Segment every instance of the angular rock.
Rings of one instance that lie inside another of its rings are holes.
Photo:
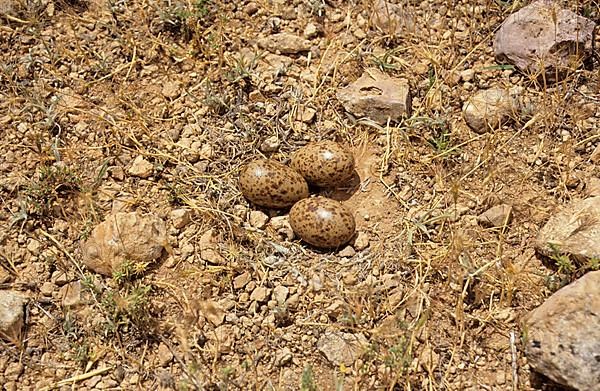
[[[174,357],[171,351],[167,345],[163,343],[160,343],[157,350],[157,356],[159,364],[161,367],[165,367],[169,365],[169,364],[173,359]]]
[[[281,285],[277,285],[273,290],[273,299],[275,299],[279,305],[283,305],[285,302],[287,298],[289,293],[289,289],[285,286]]]
[[[250,296],[250,300],[251,300],[259,302],[266,302],[269,297],[270,293],[271,293],[269,289],[265,287],[260,286],[255,288],[252,292]]]
[[[518,105],[515,98],[513,98],[508,90],[499,88],[490,88],[492,89],[478,91],[463,105],[463,117],[468,126],[478,133],[483,133],[489,130],[494,130],[506,122],[518,112]]]
[[[351,246],[347,245],[349,246],[344,247],[338,254],[338,256],[348,258],[353,257],[356,253],[355,249]]]
[[[78,281],[71,282],[65,285],[60,289],[59,293],[62,298],[62,303],[63,307],[68,308],[75,308],[82,305],[84,303],[82,295],[81,283],[78,279]]]
[[[540,306],[527,315],[524,321],[524,334],[526,341],[526,353],[529,363],[533,369],[560,384],[579,390],[600,391],[600,270],[587,274],[578,280],[556,292]]]
[[[538,76],[545,75],[546,80],[555,81],[560,80],[592,54],[592,45],[595,23],[591,20],[578,15],[568,9],[561,9],[557,2],[550,0],[540,0],[532,3],[509,16],[503,23],[495,35],[494,46],[496,60],[500,63],[508,63],[514,65],[523,72]]]
[[[212,264],[219,265],[225,263],[225,260],[218,249],[217,238],[214,233],[213,229],[208,229],[200,238],[198,242],[198,249],[200,253],[200,258],[207,262]]]
[[[249,222],[252,227],[259,229],[263,229],[267,225],[269,218],[264,212],[260,211],[251,211],[249,217]]]
[[[295,119],[299,121],[301,121],[305,123],[312,123],[315,118],[316,114],[316,110],[310,107],[302,105],[300,105],[297,110],[296,113]]]
[[[83,261],[88,268],[98,273],[109,276],[116,271],[122,270],[123,265],[127,262],[142,263],[149,263],[160,257],[167,242],[166,231],[166,226],[163,220],[153,214],[143,215],[136,212],[125,213],[121,212],[110,216],[103,222],[94,228],[90,236],[82,245]]]
[[[142,178],[147,178],[151,176],[153,172],[153,167],[152,163],[148,162],[142,155],[138,155],[134,160],[128,170],[128,172],[130,175]]]
[[[191,213],[189,209],[180,208],[182,209],[175,209],[171,211],[171,220],[173,225],[175,229],[180,229],[186,226],[191,220]]]
[[[247,285],[251,278],[251,276],[249,272],[245,272],[233,278],[233,286],[236,290],[244,288]]]
[[[289,33],[278,33],[262,38],[258,40],[258,46],[273,53],[290,54],[294,54],[308,51],[311,46],[310,42],[296,35]]]
[[[546,224],[539,232],[534,245],[536,250],[544,256],[551,257],[560,254],[566,255],[583,263],[592,258],[600,259],[600,195],[576,202],[568,206],[550,218]]]
[[[368,343],[367,339],[361,334],[356,334],[340,332],[325,332],[319,339],[317,343],[317,347],[333,365],[338,366],[343,363],[347,366],[351,366],[355,360],[359,358],[367,347]]]
[[[484,227],[502,227],[509,224],[512,218],[512,206],[505,204],[500,204],[502,205],[497,205],[489,209],[477,217],[477,221]]]
[[[358,80],[337,92],[336,96],[343,105],[346,110],[358,117],[367,117],[381,125],[385,125],[389,119],[393,122],[397,122],[404,116],[410,115],[411,107],[411,97],[408,83],[406,80],[389,77],[384,73],[375,68],[368,68]]]
[[[207,300],[199,303],[201,312],[205,318],[211,322],[214,326],[218,326],[222,324],[225,317],[225,313],[222,307],[216,302],[212,300]]]
[[[370,19],[372,25],[376,27],[386,34],[397,35],[407,30],[410,31],[414,31],[415,27],[414,18],[410,15],[402,4],[395,4],[382,0],[376,0],[373,5],[372,11]]]
[[[293,356],[291,351],[288,347],[284,347],[284,348],[278,351],[275,356],[275,364],[277,367],[281,367],[286,365],[290,363],[292,360]]]
[[[21,345],[23,328],[25,323],[25,315],[24,308],[28,300],[24,295],[18,292],[6,290],[0,290],[0,338],[19,346]]]
[[[365,249],[369,246],[370,243],[369,234],[363,231],[359,231],[355,239],[354,244],[354,249],[357,251],[361,251]]]

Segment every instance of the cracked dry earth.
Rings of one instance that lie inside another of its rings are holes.
[[[0,9],[0,289],[17,291],[28,297],[22,339],[0,342],[0,385],[5,390],[93,389],[260,390],[518,390],[551,389],[547,381],[531,374],[521,342],[520,319],[573,278],[535,254],[531,242],[552,213],[572,199],[584,198],[589,179],[600,175],[600,167],[590,159],[598,143],[599,73],[593,69],[579,69],[558,85],[546,86],[494,62],[493,33],[518,4],[482,0],[405,2],[406,24],[400,33],[377,29],[371,21],[372,1],[66,0],[3,0]],[[311,191],[342,201],[355,215],[358,235],[347,247],[332,251],[320,251],[296,239],[287,222],[287,210],[261,210],[246,202],[237,186],[239,167],[260,156],[287,163],[295,150],[315,140],[336,140],[353,151],[358,177],[338,190]],[[113,213],[132,211],[155,214],[166,222],[166,251],[155,263],[131,263],[111,276],[97,274],[83,266],[81,245],[96,226]],[[412,96],[412,116],[385,126],[347,114],[335,94],[372,67],[409,81]],[[460,114],[465,100],[478,89],[516,86],[531,102],[531,113],[489,132],[473,133]],[[513,221],[496,229],[480,224],[477,216],[501,203],[513,206]],[[581,2],[567,1],[564,5],[578,12]],[[598,19],[598,6],[592,1],[591,17]],[[296,41],[281,40],[284,33],[296,35]]]

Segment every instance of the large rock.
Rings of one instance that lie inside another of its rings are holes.
[[[583,391],[600,391],[600,270],[588,274],[571,284],[559,290],[526,317],[524,324],[524,335],[526,339],[526,353],[529,363],[534,370],[545,375],[557,383]]]
[[[28,300],[24,295],[18,292],[6,290],[0,290],[0,338],[1,338],[18,346],[20,346],[22,341],[22,333],[25,321],[24,307]]]
[[[385,125],[389,119],[393,122],[397,122],[404,116],[410,115],[411,107],[411,98],[409,86],[406,80],[389,77],[384,73],[375,68],[371,68],[366,70],[358,80],[337,92],[337,97],[341,102],[346,110],[358,117],[367,117],[381,125]]]
[[[484,133],[489,130],[494,130],[506,122],[517,114],[518,108],[517,100],[512,96],[509,90],[500,88],[490,88],[492,89],[482,90],[477,92],[464,103],[463,110],[463,116],[468,126],[478,133]]]
[[[539,232],[535,242],[535,247],[538,252],[545,256],[551,257],[560,254],[567,255],[571,258],[583,262],[593,258],[600,259],[600,195],[573,203],[551,217],[543,228]]]
[[[144,263],[149,263],[160,257],[167,242],[166,231],[166,226],[163,220],[153,214],[143,215],[136,212],[125,213],[121,212],[110,216],[103,222],[95,227],[87,241],[82,245],[83,261],[88,268],[98,273],[110,276],[113,272],[122,270],[125,262]]]
[[[521,71],[538,76],[545,74],[547,80],[556,80],[556,76],[560,79],[565,76],[567,71],[572,70],[592,54],[593,31],[595,26],[594,22],[565,9],[561,9],[555,0],[539,0],[510,15],[503,23],[496,34],[494,44],[496,58],[498,62],[513,64]]]

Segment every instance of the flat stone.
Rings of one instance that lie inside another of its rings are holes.
[[[295,119],[302,122],[307,123],[309,123],[313,122],[316,116],[316,110],[310,107],[304,106],[305,105],[300,105],[297,109]]]
[[[512,206],[505,204],[501,204],[492,207],[481,214],[477,218],[478,223],[485,227],[502,227],[510,224],[512,217]]]
[[[507,89],[497,88],[486,89],[479,91],[469,98],[463,107],[463,117],[469,127],[478,133],[485,133],[486,131],[495,130],[517,114],[518,110],[518,106],[515,100]]]
[[[291,362],[293,357],[292,354],[291,350],[289,348],[285,347],[276,353],[275,360],[275,364],[277,367],[281,367],[286,365],[290,363]]]
[[[339,367],[340,364],[344,364],[349,367],[360,357],[368,345],[367,339],[361,334],[356,334],[340,332],[325,332],[319,339],[317,343],[317,347],[334,366]]]
[[[150,263],[162,255],[164,247],[167,242],[165,222],[157,216],[152,214],[145,215],[135,212],[120,212],[109,216],[104,222],[95,227],[87,241],[82,245],[83,261],[88,268],[98,273],[109,276],[116,271],[120,271],[126,262],[143,263]]]
[[[22,333],[25,321],[25,317],[24,308],[28,301],[27,297],[19,292],[7,290],[0,290],[0,338],[16,345],[20,347],[22,340]]]
[[[308,51],[311,45],[310,42],[294,34],[288,33],[278,33],[259,39],[258,42],[258,46],[273,53],[290,54],[295,54]]]
[[[233,286],[236,290],[244,288],[247,285],[251,278],[251,276],[249,272],[245,272],[233,278]]]
[[[252,292],[250,296],[250,300],[258,302],[265,302],[268,298],[270,294],[270,290],[268,288],[261,286],[255,288]]]
[[[43,247],[41,243],[38,240],[34,239],[30,239],[27,245],[27,249],[31,254],[35,255],[39,255]]]
[[[280,145],[280,141],[278,137],[276,136],[271,136],[267,138],[266,138],[261,144],[259,148],[262,152],[268,153],[277,151],[279,149]]]
[[[520,9],[506,18],[495,35],[494,48],[497,62],[505,64],[511,64],[524,73],[540,76],[545,76],[546,80],[560,80],[592,54],[592,45],[595,23],[591,20],[578,15],[567,9],[562,9],[557,2],[550,0],[538,0]]]
[[[61,270],[55,270],[52,274],[50,280],[56,284],[56,285],[61,286],[69,282],[69,279],[66,273]]]
[[[336,95],[346,110],[354,115],[358,117],[367,117],[383,126],[389,121],[398,122],[405,116],[410,115],[411,109],[411,97],[408,83],[405,79],[392,78],[375,68],[368,68],[360,78],[346,87],[338,91]]]
[[[51,282],[47,281],[45,282],[44,282],[40,288],[40,292],[41,294],[47,297],[51,297],[56,287],[56,285]]]
[[[259,9],[259,6],[254,2],[250,2],[243,7],[243,12],[250,16],[254,15]]]
[[[343,257],[349,258],[354,256],[356,253],[355,249],[351,246],[345,246],[340,252],[339,250],[338,256]]]
[[[142,155],[138,155],[133,161],[131,165],[127,171],[129,175],[130,175],[142,178],[147,178],[151,176],[153,172],[153,165],[148,161]]]
[[[551,257],[560,254],[566,255],[583,263],[592,258],[600,259],[600,195],[570,204],[549,219],[538,235],[534,244],[536,250],[544,256]]]
[[[524,321],[524,332],[528,362],[533,369],[560,384],[577,390],[600,391],[600,271],[588,273],[576,281],[556,292],[540,306],[527,315]]]
[[[309,22],[305,27],[303,33],[304,37],[308,39],[312,39],[317,37],[322,31],[322,28],[311,22]]]

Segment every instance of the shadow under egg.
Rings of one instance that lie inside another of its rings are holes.
[[[339,201],[345,201],[351,198],[360,188],[361,184],[361,180],[358,172],[354,170],[350,179],[343,185],[336,188],[332,188],[326,189],[318,188],[312,189],[319,195]]]

